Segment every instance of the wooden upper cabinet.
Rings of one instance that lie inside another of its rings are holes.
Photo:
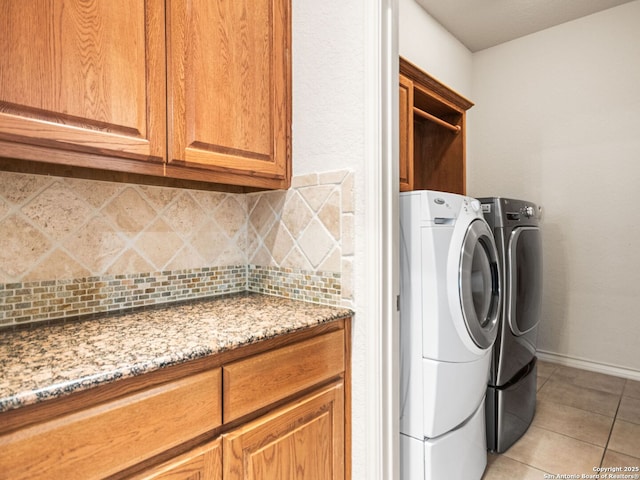
[[[288,188],[291,174],[291,0],[56,0],[42,1],[2,0],[0,4],[0,157],[259,188]]]
[[[473,103],[401,57],[400,62],[400,89],[399,102],[400,106],[399,129],[400,155],[400,190],[435,190],[462,194],[466,194],[466,111],[473,106]]]
[[[171,176],[199,179],[212,179],[219,182],[252,186],[260,188],[288,188],[290,181],[290,145],[291,129],[290,0],[229,0],[221,1],[199,0],[168,0],[168,120],[169,140],[167,173]]]
[[[98,163],[102,168],[126,169],[127,163],[118,163],[118,159],[131,159],[162,163],[166,151],[164,1],[122,0],[98,1],[60,0],[40,1],[4,0],[0,4],[0,142],[0,155],[28,159],[95,167],[95,159],[90,155],[78,156],[77,152],[100,155]]]

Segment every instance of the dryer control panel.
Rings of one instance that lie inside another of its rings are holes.
[[[534,203],[522,200],[496,197],[497,198],[481,198],[482,206],[482,211],[488,223],[494,228],[506,227],[518,225],[527,226],[537,226],[539,223],[541,209]]]

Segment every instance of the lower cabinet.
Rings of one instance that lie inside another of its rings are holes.
[[[348,457],[350,451],[349,420],[349,320],[339,320],[334,324],[287,335],[229,352],[219,359],[214,357],[199,366],[183,365],[105,386],[52,402],[0,414],[0,480],[64,478],[68,479],[211,480],[350,480]]]
[[[100,401],[102,394],[98,388],[94,397],[60,415],[57,409],[66,409],[64,404],[55,402],[45,414],[38,413],[40,409],[25,409],[24,422],[30,424],[16,430],[0,435],[0,480],[37,479],[99,479],[111,476],[218,428],[221,424],[221,368],[207,371],[150,387],[104,402]],[[9,427],[10,423],[4,414],[0,416],[0,429]]]
[[[321,390],[301,400],[258,419],[223,436],[223,479],[228,480],[253,480],[276,479],[280,480],[325,479],[341,480],[345,478],[344,405],[344,389],[341,381]]]
[[[345,480],[345,435],[344,387],[341,381],[319,390],[297,401],[280,408],[219,437],[215,440],[133,477],[137,480],[300,480],[306,479],[313,480],[323,479]]]

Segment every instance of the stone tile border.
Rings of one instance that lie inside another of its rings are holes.
[[[147,273],[99,276],[76,279],[54,280],[0,284],[0,326],[12,325],[107,312],[222,294],[242,292],[246,290],[246,265],[236,265],[235,266],[217,267]]]
[[[337,306],[341,305],[341,273],[325,272],[319,272],[315,273],[299,269],[276,267],[266,267],[254,265],[248,265],[248,290],[259,293],[280,296],[292,299]]]
[[[76,279],[50,280],[0,284],[0,328],[103,313],[213,296],[250,291],[339,307],[341,299],[340,273],[317,273],[296,269],[250,265],[227,266],[132,274],[95,276]]]

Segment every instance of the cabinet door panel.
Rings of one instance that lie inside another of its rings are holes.
[[[69,151],[83,152],[160,162],[164,159],[165,141],[165,119],[164,2],[157,0],[126,0],[98,1],[62,0],[40,1],[4,0],[0,5],[0,87],[0,139]]]
[[[212,442],[177,457],[157,467],[150,469],[139,475],[134,476],[129,480],[222,480],[222,468],[221,439],[219,438]]]
[[[399,181],[400,191],[408,191],[413,189],[414,182],[413,151],[413,128],[414,124],[413,117],[413,82],[405,76],[400,75],[399,99]]]
[[[290,0],[245,0],[212,2],[207,0],[173,0],[169,12],[169,171],[170,175],[188,175],[186,168],[198,171],[201,178],[220,178],[232,183],[256,186],[287,187],[289,182],[290,132]]]
[[[342,383],[337,383],[292,405],[285,407],[246,425],[231,433],[223,436],[223,479],[228,480],[248,480],[271,479],[288,480],[319,479],[336,480],[345,478],[344,453],[344,391]]]

